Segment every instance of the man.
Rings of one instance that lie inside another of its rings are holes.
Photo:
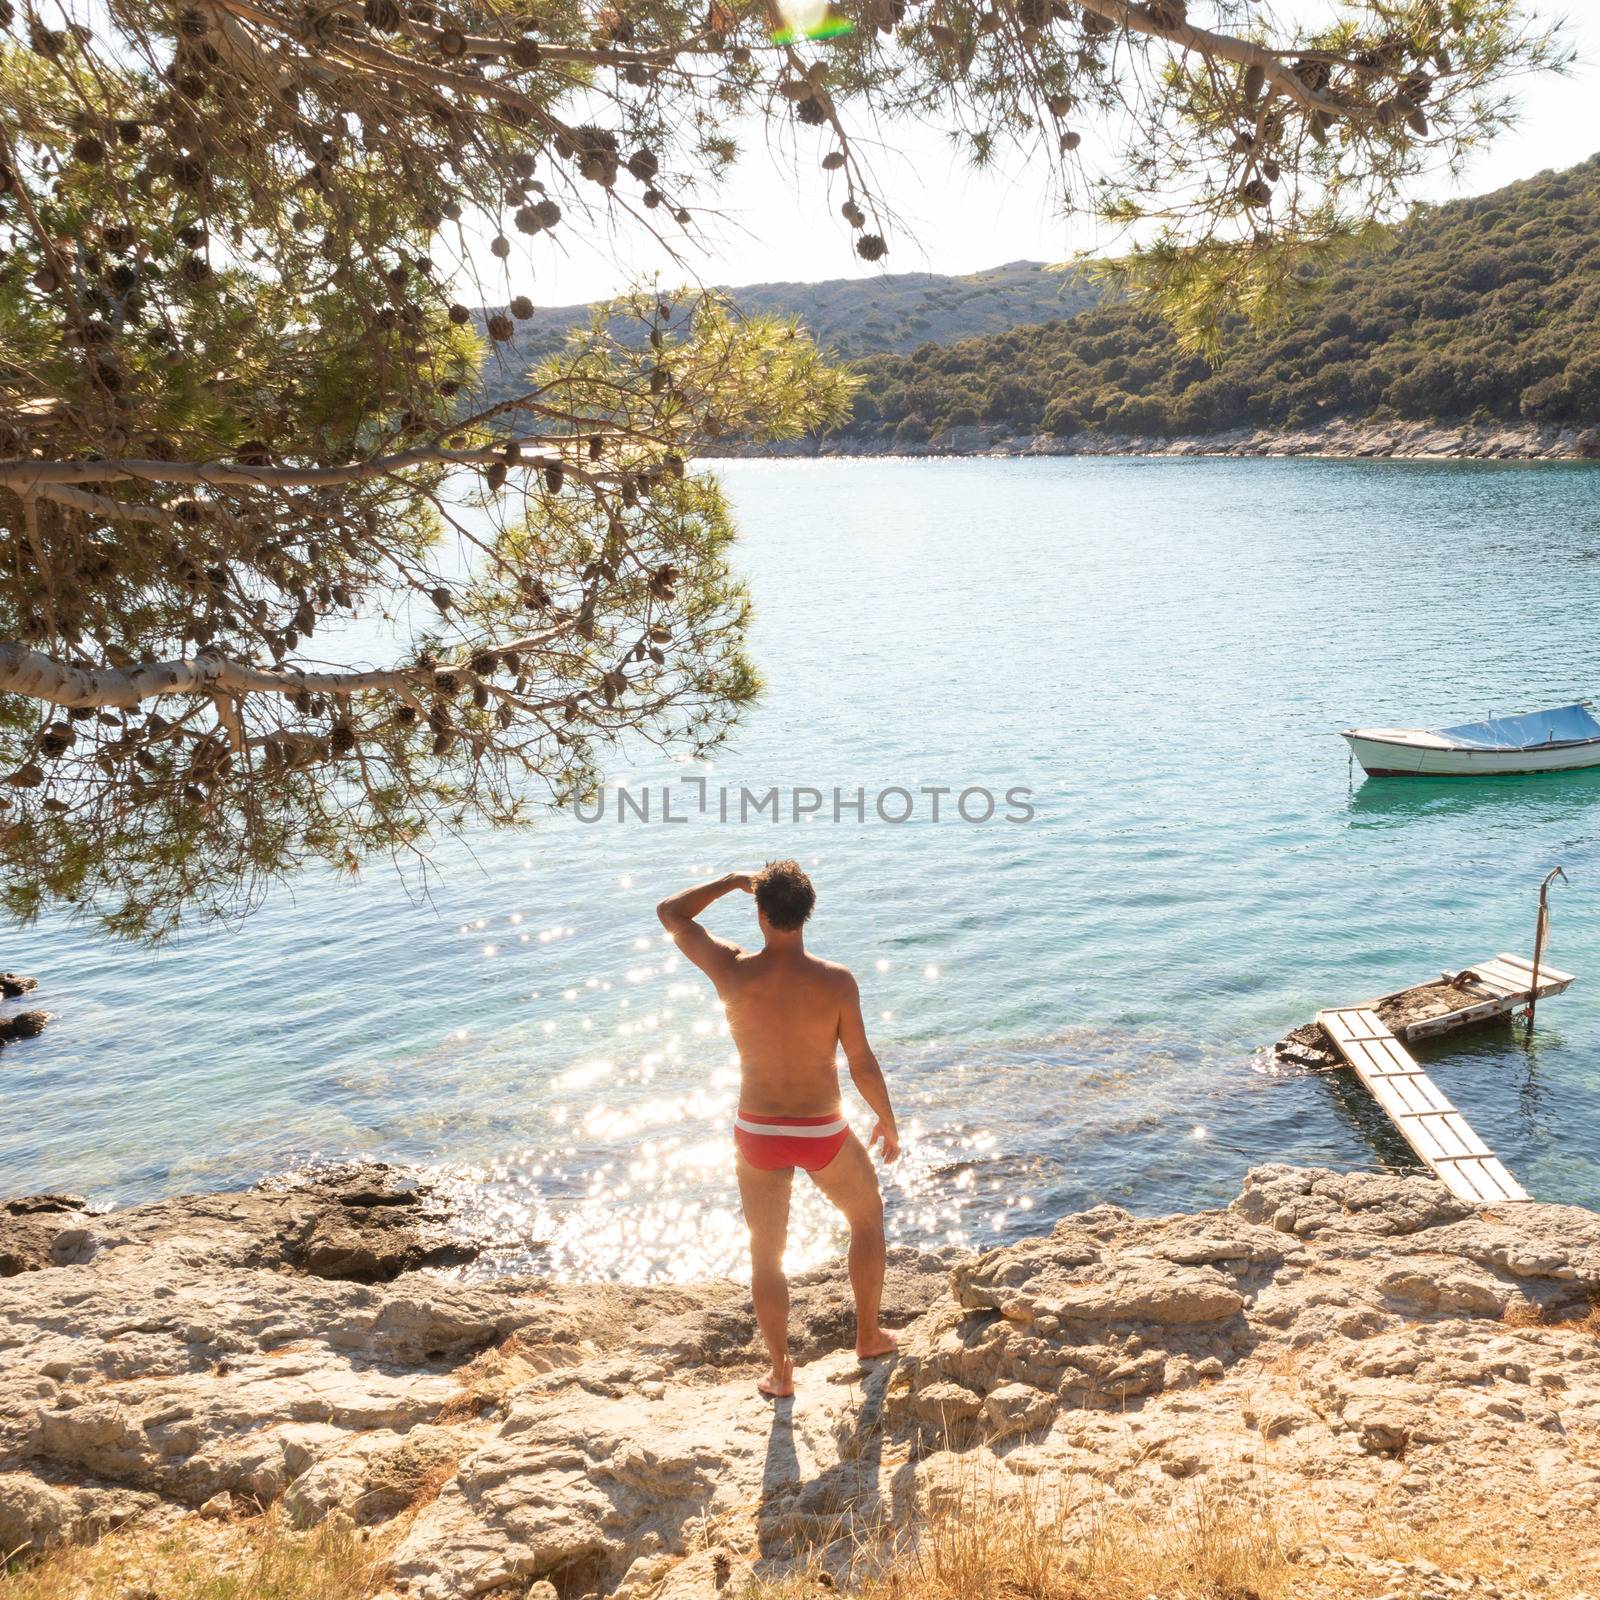
[[[866,1037],[857,984],[847,969],[807,953],[802,932],[815,904],[815,888],[796,861],[770,862],[759,874],[731,873],[666,899],[657,906],[658,917],[685,956],[709,976],[722,1001],[741,1064],[740,1103],[734,1126],[738,1180],[751,1243],[753,1308],[772,1366],[757,1387],[774,1399],[794,1393],[787,1337],[789,1294],[783,1267],[793,1169],[799,1165],[844,1215],[850,1227],[849,1273],[857,1311],[857,1356],[864,1360],[892,1353],[897,1342],[878,1324],[885,1258],[882,1200],[871,1158],[843,1120],[835,1050],[842,1045],[852,1081],[877,1118],[867,1145],[880,1143],[886,1163],[900,1153],[896,1124],[882,1072]],[[711,935],[694,920],[716,899],[740,890],[753,894],[764,943],[751,953]]]

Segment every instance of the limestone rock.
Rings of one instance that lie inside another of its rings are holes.
[[[0,1215],[0,1278],[14,1277],[22,1273],[40,1270],[52,1266],[51,1244],[59,1230],[47,1217]]]
[[[1230,1210],[1242,1218],[1303,1236],[1325,1233],[1368,1234],[1383,1237],[1408,1234],[1473,1215],[1472,1208],[1454,1198],[1434,1178],[1368,1173],[1338,1174],[1322,1170],[1269,1166],[1252,1170]]]
[[[461,1265],[475,1258],[478,1250],[469,1241],[431,1235],[410,1215],[341,1200],[336,1207],[329,1207],[316,1214],[303,1234],[286,1243],[285,1258],[290,1264],[317,1277],[369,1283],[386,1282],[421,1267]]]
[[[906,1415],[942,1431],[956,1433],[963,1425],[973,1423],[984,1413],[986,1398],[982,1393],[947,1379],[936,1379],[918,1387],[901,1408]]]
[[[1026,1433],[1052,1420],[1057,1410],[1055,1398],[1052,1394],[1022,1383],[1008,1383],[995,1388],[983,1401],[980,1414],[988,1439],[1001,1439],[1016,1433]]]
[[[154,1509],[160,1503],[157,1495],[86,1484],[54,1484],[27,1472],[0,1471],[0,1546],[8,1555],[26,1550],[42,1550],[62,1543],[89,1540]]]
[[[669,1564],[665,1578],[653,1589],[653,1600],[713,1600],[725,1590],[731,1597],[746,1593],[757,1574],[749,1561],[728,1549],[698,1551],[679,1562]],[[625,1593],[629,1585],[625,1583],[621,1592]]]
[[[42,1194],[19,1197],[0,1203],[0,1278],[80,1262],[93,1252],[92,1236],[86,1228],[78,1225],[76,1219],[86,1208],[87,1203],[82,1197],[59,1194]]]
[[[60,1193],[46,1193],[16,1197],[0,1202],[0,1214],[17,1216],[34,1215],[56,1215],[80,1213],[89,1210],[87,1200],[82,1196]]]
[[[459,1265],[476,1258],[479,1244],[452,1231],[444,1204],[428,1187],[381,1163],[331,1169],[290,1186],[233,1193],[181,1196],[128,1210],[96,1221],[96,1233],[109,1243],[147,1247],[165,1244],[221,1265],[287,1268],[313,1276],[369,1283],[385,1282],[423,1266]]]
[[[887,454],[916,457],[965,456],[1072,456],[1289,457],[1536,460],[1600,458],[1600,428],[1579,429],[1555,424],[1499,423],[1488,426],[1421,420],[1381,423],[1349,416],[1301,426],[1247,427],[1189,436],[1115,434],[1096,429],[1064,435],[1040,434],[1010,436],[995,426],[963,425],[947,429],[923,443],[895,442],[891,450],[880,440],[833,436],[752,446],[722,445],[728,455],[869,457]]]
[[[592,1594],[631,1600],[708,1600],[808,1553],[824,1563],[984,1484],[998,1497],[1044,1493],[1151,1519],[1181,1513],[1200,1484],[1297,1508],[1325,1541],[1361,1535],[1376,1503],[1422,1521],[1468,1494],[1480,1508],[1550,1506],[1550,1526],[1593,1515],[1600,1489],[1588,1442],[1600,1433],[1600,1348],[1588,1328],[1600,1275],[1600,1220],[1571,1208],[1533,1205],[1474,1215],[1429,1179],[1271,1167],[1252,1173],[1232,1206],[1199,1215],[1142,1219],[1107,1205],[1062,1220],[1048,1234],[972,1258],[895,1253],[886,1304],[903,1334],[898,1358],[859,1364],[843,1264],[795,1279],[797,1396],[773,1404],[754,1391],[762,1360],[744,1287],[728,1282],[650,1288],[442,1276],[406,1267],[454,1229],[439,1200],[389,1168],[326,1174],[298,1189],[192,1197],[95,1216],[72,1197],[34,1197],[0,1208],[0,1228],[29,1227],[32,1269],[8,1280],[0,1334],[0,1541],[30,1549],[177,1508],[223,1516],[279,1496],[295,1522],[360,1526],[405,1517],[389,1580],[399,1600]],[[396,1276],[385,1282],[316,1276],[313,1265]],[[369,1244],[341,1243],[338,1230],[370,1227]]]
[[[1376,1286],[1384,1298],[1400,1307],[1428,1312],[1465,1312],[1494,1317],[1502,1317],[1512,1303],[1514,1292],[1503,1282],[1483,1272],[1457,1269],[1444,1271],[1430,1270],[1424,1265],[1405,1265],[1384,1274]]]
[[[350,1438],[338,1435],[319,1441],[328,1447],[322,1452],[309,1450],[309,1465],[293,1477],[285,1497],[285,1508],[298,1526],[310,1526],[337,1511],[346,1511],[358,1525],[386,1520],[442,1487],[464,1448],[464,1436],[456,1429],[421,1422],[401,1433],[387,1428]]]
[[[50,1013],[38,1010],[28,1010],[0,1017],[0,1044],[35,1037],[42,1032],[50,1020]]]

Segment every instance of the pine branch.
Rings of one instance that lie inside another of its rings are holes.
[[[195,695],[217,696],[326,694],[341,697],[372,691],[406,694],[432,685],[440,675],[449,674],[477,682],[470,669],[471,651],[455,662],[387,669],[336,671],[307,671],[290,667],[265,668],[212,652],[121,668],[78,668],[14,640],[0,642],[0,690],[68,708],[129,709],[151,699]],[[577,619],[571,618],[544,630],[493,648],[497,651],[521,654],[538,649],[573,631]]]

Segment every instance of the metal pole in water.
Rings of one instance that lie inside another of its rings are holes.
[[[1551,883],[1558,877],[1567,882],[1563,869],[1557,866],[1546,875],[1540,886],[1529,1000],[1526,1012],[1529,1038],[1532,1032],[1537,996],[1540,964],[1549,927],[1548,892]]]

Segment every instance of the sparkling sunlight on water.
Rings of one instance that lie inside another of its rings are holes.
[[[744,1269],[729,1148],[737,1065],[711,989],[661,938],[655,900],[699,878],[794,853],[812,870],[821,893],[812,946],[854,968],[907,1137],[887,1195],[891,1235],[903,1244],[988,1246],[1102,1199],[1153,1212],[1227,1201],[1250,1166],[1279,1159],[1374,1167],[1407,1161],[1386,1123],[1335,1081],[1263,1072],[1261,1048],[1313,1014],[1530,941],[1536,882],[1560,861],[1552,956],[1580,981],[1542,1008],[1531,1049],[1506,1027],[1423,1053],[1435,1077],[1537,1197],[1600,1204],[1600,774],[1480,783],[1351,783],[1337,729],[1351,722],[1428,724],[1558,703],[1600,691],[1600,475],[1585,469],[1308,461],[1051,461],[730,463],[766,696],[712,768],[644,762],[624,773],[635,798],[691,775],[716,788],[1027,787],[1033,821],[734,820],[551,822],[441,846],[425,895],[377,862],[356,886],[308,879],[275,893],[251,921],[152,955],[55,922],[11,937],[4,965],[39,974],[56,1023],[3,1064],[0,1193],[76,1187],[104,1204],[250,1181],[297,1165],[364,1154],[421,1165],[455,1185],[470,1224],[494,1235],[494,1268],[677,1281]],[[791,1265],[817,1263],[839,1243],[831,1213],[798,1182]],[[748,900],[709,912],[714,933],[753,939]]]

